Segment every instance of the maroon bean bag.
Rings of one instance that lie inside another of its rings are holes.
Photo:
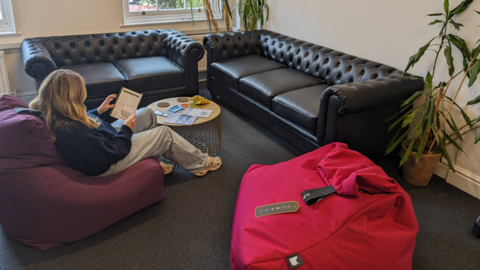
[[[163,184],[163,171],[156,160],[152,158],[146,159],[115,175],[99,178],[90,177],[70,168],[62,158],[51,139],[50,133],[42,120],[32,115],[15,113],[12,108],[29,107],[17,97],[5,95],[0,98],[0,223],[6,233],[23,244],[36,249],[46,250],[87,237],[132,214],[163,199],[164,195]]]

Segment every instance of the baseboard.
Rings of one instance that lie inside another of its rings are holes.
[[[37,94],[35,93],[30,93],[25,95],[23,94],[18,96],[21,100],[28,104],[35,98],[36,98]]]
[[[199,71],[199,75],[198,76],[199,82],[207,81],[207,72],[205,71]]]
[[[473,196],[480,199],[480,177],[469,172],[461,168],[457,167],[455,173],[449,170],[448,164],[440,163],[439,162],[434,173],[440,177],[446,179],[446,182]]]
[[[444,164],[440,162],[435,169],[434,174],[438,176],[443,179],[446,179],[449,171],[449,169],[448,165]]]

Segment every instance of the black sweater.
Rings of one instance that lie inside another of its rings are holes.
[[[93,129],[89,128],[82,123],[74,120],[70,121],[68,128],[60,128],[55,131],[56,140],[55,144],[58,150],[70,167],[87,175],[92,176],[96,176],[105,173],[114,164],[126,157],[130,150],[132,145],[131,138],[133,134],[132,130],[128,127],[124,125],[118,131],[100,117],[96,109],[86,112],[89,116],[97,120],[100,124],[97,129]]]

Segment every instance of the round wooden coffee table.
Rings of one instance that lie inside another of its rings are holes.
[[[211,156],[215,156],[219,151],[222,145],[220,112],[221,112],[220,106],[210,100],[210,104],[198,105],[192,108],[214,111],[206,118],[198,117],[192,125],[187,125],[166,123],[162,122],[168,117],[157,115],[157,125],[165,125],[170,127],[180,135],[204,153],[206,153]],[[180,106],[183,104],[189,104],[194,102],[189,97],[187,102],[179,102],[178,99],[183,97],[174,97],[160,100],[152,103],[147,106],[153,110],[167,113],[168,110],[176,105]],[[168,106],[164,107],[158,107],[159,102],[162,105],[167,105],[162,103],[168,103]],[[186,108],[179,113],[182,114]]]

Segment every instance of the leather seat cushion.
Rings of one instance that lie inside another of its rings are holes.
[[[285,66],[261,56],[255,54],[246,56],[223,60],[218,62],[212,63],[212,74],[215,78],[217,80],[239,91],[239,84],[238,80],[244,77],[255,74],[268,71],[285,68]]]
[[[330,85],[325,84],[321,84],[310,87],[287,92],[288,93],[281,94],[272,99],[273,112],[278,115],[302,127],[311,133],[316,134],[318,116],[319,112],[320,100],[323,93]]]
[[[261,73],[245,77],[240,80],[240,93],[242,93],[257,101],[266,107],[271,108],[271,99],[278,95],[294,90],[320,84],[324,83],[322,80],[292,69],[285,68]]]
[[[184,70],[165,57],[161,56],[155,56],[151,57],[134,58],[118,60],[113,63],[124,75],[127,80],[127,87],[132,90],[139,92],[157,89],[175,87],[184,85]]]
[[[103,63],[81,64],[71,65],[67,65],[60,67],[63,69],[69,69],[74,71],[78,73],[82,76],[84,80],[86,85],[87,93],[88,98],[97,97],[99,96],[104,97],[108,96],[110,94],[117,93],[121,88],[127,86],[124,75],[111,63],[107,62],[101,62]]]

